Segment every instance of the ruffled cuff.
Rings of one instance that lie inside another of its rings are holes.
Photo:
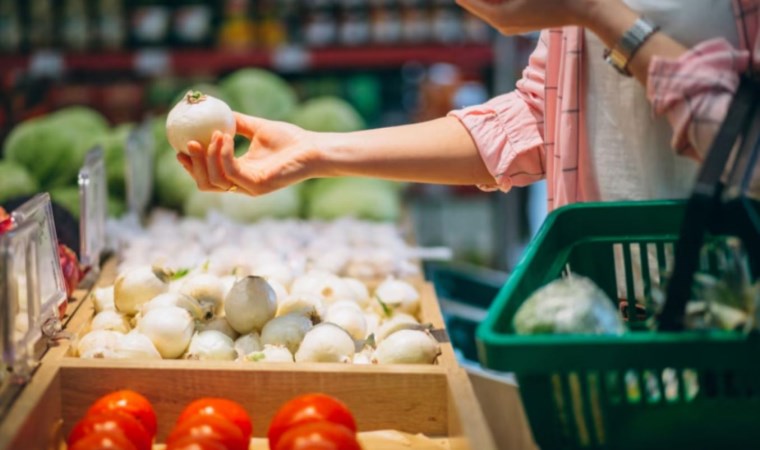
[[[749,55],[747,51],[738,50],[723,38],[716,38],[704,42],[694,47],[676,59],[653,57],[648,69],[647,95],[652,105],[653,113],[660,115],[665,114],[673,127],[673,135],[672,146],[682,155],[700,159],[700,154],[710,145],[718,124],[723,121],[731,98],[739,83],[739,74],[747,69],[749,62]],[[698,125],[710,125],[700,130]]]
[[[544,178],[544,169],[540,152],[543,146],[542,127],[543,123],[534,111],[522,100],[518,92],[512,92],[493,99],[487,103],[449,112],[448,115],[457,118],[469,132],[488,170],[494,178],[494,184],[478,185],[480,189],[487,191],[500,190],[507,193],[513,186],[523,186]]]

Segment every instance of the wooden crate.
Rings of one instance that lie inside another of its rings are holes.
[[[421,309],[420,314],[422,323],[429,323],[436,329],[445,330],[445,324],[433,285],[421,279],[410,280],[420,292],[421,298]],[[80,338],[89,331],[89,325],[95,313],[93,299],[86,294],[83,298],[70,306],[74,311],[66,324],[66,330]],[[442,343],[440,341],[441,353],[435,366],[443,368],[455,368],[459,366],[451,343],[445,335]],[[113,284],[116,272],[116,265],[115,260],[110,260],[104,265],[101,277],[97,282],[97,286],[107,286]],[[65,342],[61,347],[48,352],[45,359],[68,358],[76,358],[70,345]],[[241,365],[253,369],[257,365],[263,363],[248,363],[229,361],[227,365]],[[340,364],[321,363],[334,367],[334,370],[342,370],[346,365]],[[110,360],[101,360],[93,362],[107,368],[110,364]],[[309,367],[301,363],[296,363],[294,367]],[[382,370],[389,366],[378,366]],[[166,362],[172,363],[178,361],[168,360]],[[200,362],[195,363],[203,366]]]
[[[132,361],[115,361],[107,368],[92,361],[69,358],[53,363],[44,363],[0,426],[0,449],[55,449],[92,402],[100,396],[115,389],[127,388],[136,390],[150,399],[156,409],[159,422],[159,443],[164,439],[184,406],[202,396],[220,396],[234,399],[244,405],[253,419],[254,437],[251,449],[267,448],[263,439],[270,421],[278,407],[294,396],[310,392],[325,392],[346,402],[355,415],[366,449],[405,449],[426,448],[488,450],[496,448],[486,427],[486,423],[466,374],[462,369],[441,370],[437,368],[421,366],[405,370],[379,370],[374,366],[352,368],[344,371],[336,371],[326,365],[315,365],[307,370],[300,370],[291,365],[270,365],[258,367],[255,371],[223,365],[205,363],[203,367],[188,361],[178,361],[168,366],[165,361],[149,364]],[[427,436],[415,445],[392,443],[386,438],[380,438],[379,430],[394,430],[414,435],[421,433]]]

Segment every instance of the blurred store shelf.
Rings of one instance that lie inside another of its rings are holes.
[[[129,52],[101,53],[63,53],[55,51],[38,52],[30,55],[0,56],[2,71],[20,70],[35,75],[54,75],[67,72],[134,72],[140,75],[154,75],[171,72],[187,74],[192,73],[221,73],[243,67],[261,67],[287,72],[295,72],[311,70],[395,68],[412,61],[427,64],[442,62],[452,63],[466,70],[480,70],[493,65],[493,48],[489,45],[463,45],[459,46],[426,45],[422,46],[366,47],[350,47],[311,49],[300,47],[288,47],[271,51],[256,50],[236,52],[221,50],[170,50],[152,49]]]

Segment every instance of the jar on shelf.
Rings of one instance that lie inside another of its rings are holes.
[[[125,15],[123,0],[100,0],[97,4],[95,16],[95,30],[99,47],[108,50],[117,50],[125,47],[127,38],[127,25],[124,19]]]

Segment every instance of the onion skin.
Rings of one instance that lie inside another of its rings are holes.
[[[174,151],[190,155],[187,145],[190,141],[197,141],[205,150],[211,142],[213,133],[217,131],[234,136],[236,131],[236,125],[234,116],[229,106],[223,101],[196,91],[189,91],[177,105],[168,113],[166,125],[167,138]]]
[[[407,329],[397,331],[389,336],[379,344],[372,358],[372,362],[376,364],[433,364],[441,352],[439,344],[432,335],[425,331]]]
[[[138,330],[150,339],[163,358],[172,359],[180,357],[189,346],[194,330],[194,323],[192,317],[188,311],[177,306],[167,306],[150,310],[138,323]]]
[[[254,276],[248,276],[236,282],[226,297],[224,303],[224,309],[227,320],[233,329],[241,334],[245,334],[261,330],[266,323],[274,317],[277,310],[277,301],[275,292],[263,278]]]

